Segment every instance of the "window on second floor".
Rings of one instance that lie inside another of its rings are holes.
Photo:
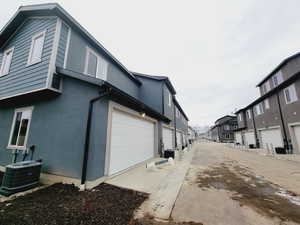
[[[240,112],[239,117],[239,121],[242,121],[242,114]]]
[[[101,79],[106,80],[107,68],[107,63],[104,59],[91,49],[87,47],[86,55],[85,68],[85,74],[96,77]]]
[[[275,87],[282,83],[283,82],[283,78],[282,73],[280,70],[272,77],[273,87]]]
[[[8,74],[10,70],[10,67],[12,59],[14,49],[13,47],[9,49],[5,51],[4,50],[3,57],[0,70],[0,77]]]
[[[296,91],[295,86],[293,83],[292,85],[291,85],[288,87],[284,89],[284,93],[286,104],[288,104],[294,102],[298,100]]]
[[[27,63],[28,66],[31,65],[38,63],[42,61],[42,56],[44,43],[46,31],[39,33],[35,35],[32,37],[31,46]]]
[[[257,104],[254,108],[255,115],[260,115],[264,113],[263,107],[262,103],[258,103],[260,104]]]
[[[262,89],[262,93],[263,95],[267,93],[269,90],[270,92],[270,85],[269,81],[266,81],[261,87]]]
[[[228,130],[226,131],[230,130],[230,125],[225,125],[224,128],[224,130]]]
[[[168,92],[168,93],[168,104],[171,108],[172,96],[170,92]]]
[[[249,119],[251,119],[251,110],[250,109],[246,111],[247,117]]]

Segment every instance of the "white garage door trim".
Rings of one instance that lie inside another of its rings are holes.
[[[283,147],[283,145],[282,134],[279,126],[273,126],[275,127],[270,127],[266,129],[259,129],[259,135],[261,143],[261,147],[265,149],[274,149],[277,147]]]
[[[299,139],[297,139],[297,134],[296,135],[297,130],[295,129],[300,129],[300,122],[295,122],[297,123],[292,123],[288,124],[289,130],[291,135],[291,139],[293,147],[293,153],[298,154],[300,154],[300,141],[300,137],[298,137]]]
[[[249,145],[251,144],[255,144],[256,140],[255,142],[255,136],[254,131],[248,131],[244,133],[245,140],[245,144]]]
[[[164,145],[164,150],[173,149],[174,149],[173,145],[174,133],[174,129],[173,129],[169,127],[163,126],[162,131],[162,136],[163,140],[162,138]]]
[[[112,129],[113,112],[115,111],[119,111],[134,117],[140,118],[140,119],[154,123],[154,139],[153,154],[153,158],[158,151],[158,139],[157,141],[158,134],[157,136],[158,132],[157,120],[147,116],[143,116],[138,112],[126,107],[112,101],[109,101],[108,119],[107,128],[107,136],[105,160],[105,176],[115,175],[121,172],[123,172],[139,164],[139,163],[134,165],[115,174],[110,174],[111,153]]]

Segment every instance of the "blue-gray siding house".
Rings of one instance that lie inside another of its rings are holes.
[[[108,176],[114,175],[137,164],[162,154],[163,150],[176,148],[176,135],[167,138],[164,146],[164,137],[169,134],[164,132],[167,128],[171,131],[180,131],[182,147],[187,144],[183,141],[187,133],[187,123],[188,119],[175,98],[176,91],[167,77],[156,77],[133,73],[128,70],[116,59],[65,11],[57,4],[41,4],[43,5],[22,6],[0,33],[0,170],[4,170],[5,165],[10,163],[12,159],[12,153],[17,150],[21,155],[31,146],[35,146],[35,159],[43,158],[43,169],[42,180],[47,181],[63,181],[78,184],[85,184],[91,187],[101,182]],[[175,110],[178,109],[180,116],[176,119]]]

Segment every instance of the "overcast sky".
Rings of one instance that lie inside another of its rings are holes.
[[[120,61],[130,70],[148,74],[169,76],[177,91],[177,98],[188,116],[192,125],[201,125],[212,124],[218,118],[248,104],[258,96],[258,91],[255,85],[286,57],[300,51],[300,0],[207,0],[197,0],[193,1],[185,0],[159,0],[93,1],[57,0],[63,7]],[[28,0],[10,0],[4,2],[0,8],[0,28],[4,26],[20,5],[50,2],[41,0],[32,1]]]

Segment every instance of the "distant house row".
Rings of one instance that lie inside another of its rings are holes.
[[[20,7],[14,16],[0,32],[0,170],[4,170],[5,165],[11,162],[12,152],[17,151],[21,152],[35,146],[35,157],[41,157],[44,161],[42,177],[49,180],[69,181],[78,184],[94,186],[109,176],[112,176],[149,159],[162,155],[164,150],[181,149],[188,145],[188,140],[194,137],[193,130],[188,128],[188,117],[176,99],[176,91],[168,77],[164,76],[155,76],[132,72],[123,65],[92,36],[70,15],[58,4],[43,4]]]
[[[236,116],[225,115],[217,120],[216,119],[214,126],[211,127],[207,133],[207,138],[213,141],[218,142],[226,143],[230,143],[234,142],[234,132],[237,128],[237,120]]]
[[[299,100],[300,94],[300,52],[286,59],[281,63],[269,74],[257,84],[260,92],[260,97],[245,107],[237,111],[236,113],[238,120],[238,128],[235,132],[235,142],[238,144],[258,148],[262,148],[276,151],[283,151],[289,153],[300,153],[300,104]]]

